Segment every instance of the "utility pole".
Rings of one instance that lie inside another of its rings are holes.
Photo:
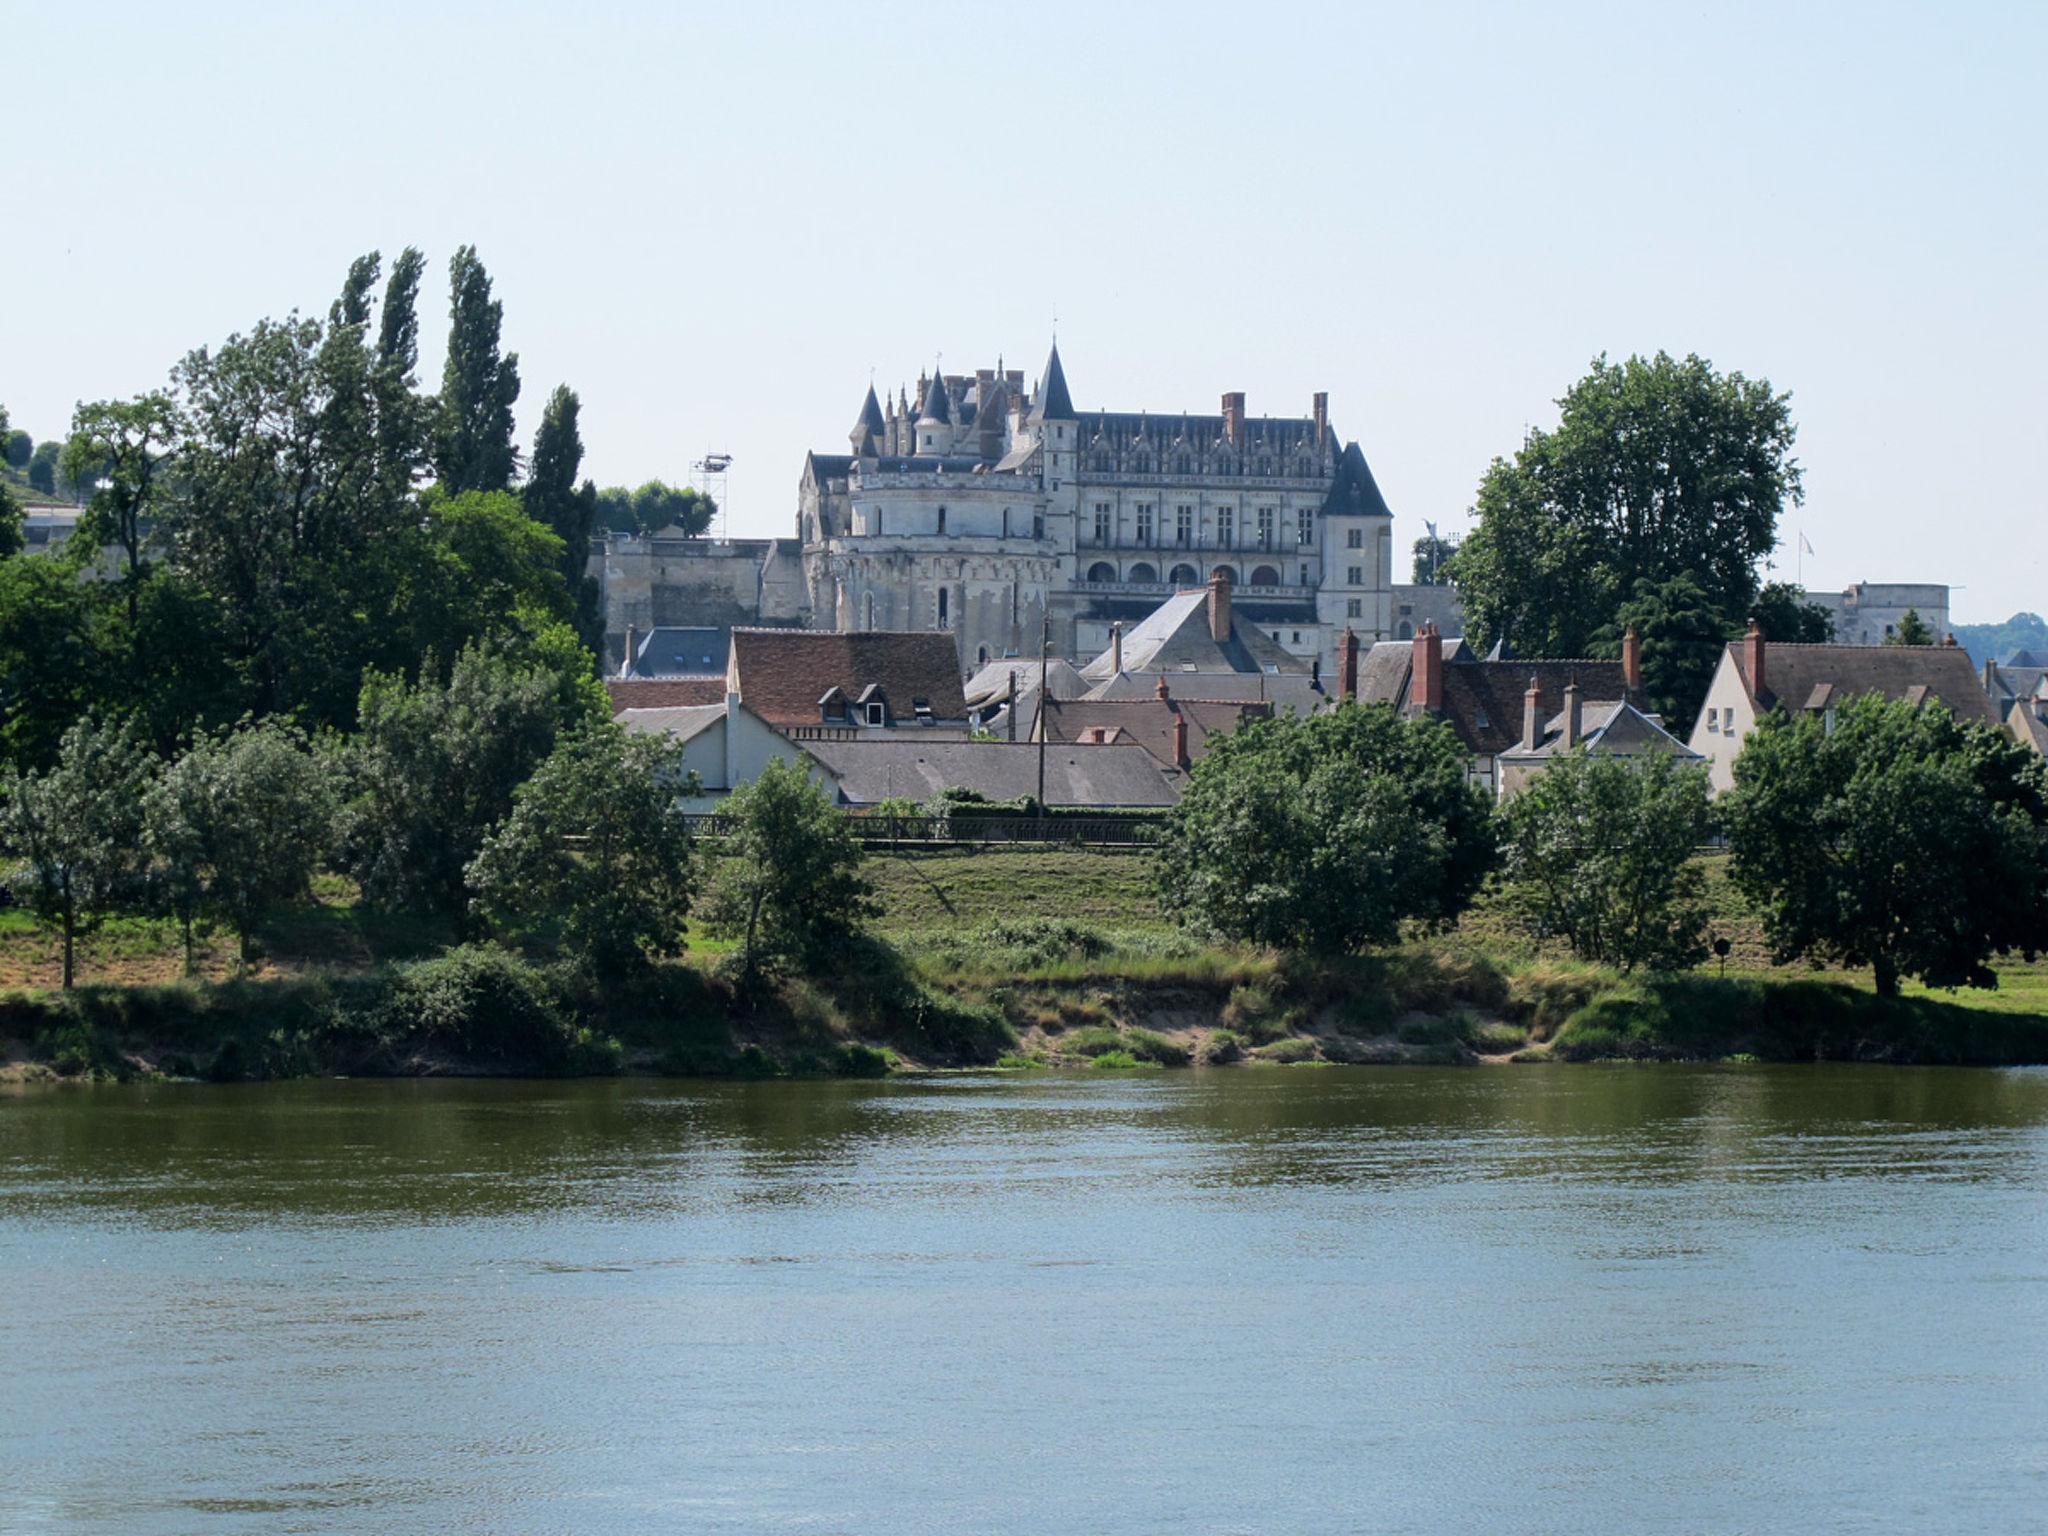
[[[1040,660],[1040,683],[1036,729],[1038,740],[1037,773],[1037,797],[1040,808],[1040,818],[1042,824],[1047,814],[1045,799],[1046,757],[1046,716],[1050,634],[1049,610],[1043,615]]]

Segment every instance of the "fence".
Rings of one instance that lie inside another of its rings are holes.
[[[869,814],[846,817],[855,834],[867,847],[926,847],[977,848],[1018,845],[1047,847],[1136,848],[1153,846],[1162,827],[1158,816],[1055,815],[1046,817],[953,815],[948,816]],[[721,835],[718,812],[690,814],[687,818],[693,835],[715,839]]]

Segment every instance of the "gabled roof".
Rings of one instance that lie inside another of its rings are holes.
[[[726,679],[723,675],[714,677],[693,677],[650,679],[641,678],[607,679],[604,684],[610,698],[614,715],[629,709],[663,708],[717,704],[723,704],[726,693]]]
[[[995,801],[1010,801],[1037,794],[1040,750],[1036,744],[936,740],[911,734],[848,740],[802,740],[799,744],[832,775],[844,803],[868,806],[887,799],[906,798],[922,802],[943,788],[970,788]],[[1170,806],[1178,799],[1178,786],[1148,751],[1135,744],[1050,747],[1045,752],[1045,799],[1048,806],[1126,809]]]
[[[1705,759],[1669,732],[1655,717],[1648,715],[1626,700],[1582,701],[1579,743],[1595,754],[1634,756],[1649,752],[1663,752],[1688,761],[1699,762]],[[1531,750],[1519,740],[1499,754],[1504,759],[1527,761],[1556,755],[1564,751],[1564,716],[1561,710],[1543,723],[1541,738]]]
[[[1122,653],[1124,671],[1135,673],[1198,671],[1221,672],[1299,674],[1310,671],[1310,663],[1287,652],[1252,622],[1240,622],[1234,613],[1230,639],[1219,644],[1211,635],[1208,615],[1209,589],[1199,588],[1177,593],[1163,601],[1151,614],[1123,636]],[[1083,677],[1099,683],[1113,675],[1112,651],[1105,651],[1081,669]]]
[[[641,639],[634,656],[627,660],[628,676],[642,678],[697,677],[716,676],[722,681],[727,665],[731,631],[721,626],[686,627],[657,625]]]
[[[1159,682],[1164,679],[1172,699],[1211,703],[1268,703],[1280,714],[1292,710],[1305,716],[1327,706],[1332,700],[1325,683],[1310,675],[1199,671],[1195,672],[1135,673],[1127,671],[1095,683],[1085,697],[1090,700],[1112,700],[1156,698]]]
[[[2027,698],[2039,692],[2044,681],[2048,681],[2048,667],[2016,661],[2004,664],[1991,663],[1987,669],[1987,681],[1996,708],[2003,710],[2014,698]],[[2031,654],[2023,651],[2022,656]]]
[[[1793,713],[1808,707],[1819,686],[1832,685],[1827,700],[1838,708],[1857,696],[1872,694],[1919,703],[1932,696],[1947,706],[1959,721],[1996,726],[2002,722],[1966,652],[1957,646],[1894,646],[1812,645],[1766,643],[1764,665],[1765,693],[1759,694],[1748,671],[1745,643],[1731,641],[1727,650],[1745,690],[1761,710],[1781,706]]]
[[[896,717],[910,719],[916,699],[927,700],[934,720],[963,721],[967,715],[954,637],[941,631],[842,633],[806,630],[743,628],[732,632],[732,675],[747,706],[768,723],[778,727],[818,724],[820,698],[833,686],[852,699],[879,685]]]
[[[1185,722],[1187,754],[1191,763],[1206,755],[1212,737],[1229,735],[1247,720],[1271,714],[1271,704],[1165,699],[1156,698],[1053,700],[1037,717],[1051,743],[1091,742],[1098,733],[1142,745],[1164,768],[1178,769],[1174,751],[1176,721]]]
[[[1323,515],[1367,515],[1391,517],[1391,513],[1358,443],[1354,441],[1345,448],[1338,461],[1336,473],[1323,504]]]
[[[2015,700],[2006,718],[2007,729],[2021,744],[2029,746],[2040,755],[2048,756],[2048,711],[2037,708],[2024,699]]]
[[[627,732],[634,734],[667,734],[679,744],[688,742],[725,719],[726,707],[722,699],[718,704],[656,708],[628,708],[615,718]]]
[[[1539,708],[1547,719],[1563,709],[1563,688],[1576,681],[1581,699],[1617,700],[1628,694],[1621,662],[1594,659],[1493,661],[1476,659],[1462,642],[1445,641],[1442,714],[1467,748],[1481,757],[1494,757],[1520,741],[1526,691],[1533,677],[1539,689]],[[1410,708],[1413,642],[1379,642],[1361,660],[1358,698],[1362,701],[1384,703],[1402,711]]]
[[[2048,657],[2024,648],[2013,653],[2002,666],[2009,668],[2048,669]]]
[[[1008,695],[1010,674],[1015,673],[1018,696],[1022,697],[1038,691],[1041,665],[1036,658],[1006,657],[987,663],[964,684],[964,696],[970,708],[980,708],[997,702]],[[1051,697],[1058,699],[1078,699],[1088,692],[1089,684],[1065,657],[1054,657],[1045,664],[1046,688]]]
[[[1037,397],[1028,416],[1029,423],[1036,424],[1048,421],[1072,421],[1077,419],[1055,341],[1051,348]]]

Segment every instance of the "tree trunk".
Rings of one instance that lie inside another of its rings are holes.
[[[184,955],[184,975],[189,977],[195,974],[197,969],[196,965],[193,920],[189,913],[180,916]]]
[[[71,913],[67,911],[63,919],[62,987],[69,990],[74,984],[74,955],[75,921]]]
[[[1900,980],[1896,966],[1889,957],[1880,955],[1873,962],[1876,994],[1881,997],[1898,997],[1900,990]]]

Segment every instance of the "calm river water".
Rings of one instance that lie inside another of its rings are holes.
[[[2048,1529],[2048,1073],[1864,1068],[1588,1068],[1279,1070],[871,1084],[367,1082],[33,1090],[0,1096],[0,1532],[310,1532],[2003,1532]]]

